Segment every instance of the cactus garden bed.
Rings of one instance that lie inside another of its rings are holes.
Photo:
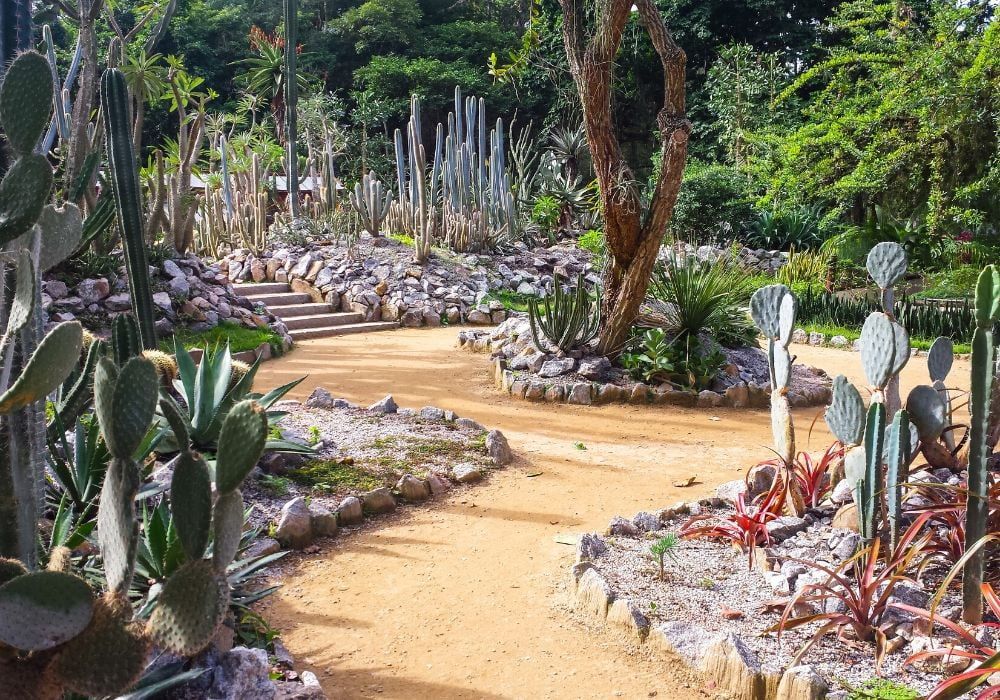
[[[497,388],[519,399],[586,405],[616,403],[655,404],[694,407],[767,407],[770,391],[766,355],[758,348],[721,349],[727,362],[705,390],[698,391],[667,383],[645,383],[633,379],[626,370],[613,365],[607,358],[580,351],[571,353],[539,352],[532,339],[527,316],[519,315],[512,317],[491,331],[467,330],[458,332],[458,346],[468,351],[490,353]],[[789,395],[791,406],[802,407],[825,404],[830,398],[830,378],[821,368],[795,365]]]

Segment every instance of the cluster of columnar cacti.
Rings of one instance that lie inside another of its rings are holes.
[[[395,130],[394,141],[399,199],[390,209],[390,224],[394,229],[413,237],[416,262],[422,264],[428,258],[434,238],[441,227],[439,210],[441,190],[436,184],[439,180],[442,163],[443,126],[438,123],[434,158],[429,183],[427,179],[427,155],[422,139],[422,128],[420,116],[420,100],[414,95],[411,99],[411,115],[407,125],[407,146],[404,150],[401,130]]]
[[[772,433],[775,444],[775,450],[785,466],[784,482],[786,491],[786,505],[793,514],[800,515],[804,512],[805,504],[791,470],[795,457],[795,432],[787,394],[791,378],[793,359],[789,351],[796,315],[796,298],[785,285],[777,284],[758,289],[751,298],[750,310],[754,321],[769,343],[767,351],[770,372]]]
[[[369,172],[355,186],[354,190],[350,195],[350,203],[359,216],[361,226],[373,236],[379,236],[383,222],[387,217],[393,199],[392,192],[386,188],[378,179],[374,172]]]
[[[157,343],[142,214],[142,196],[132,137],[128,91],[124,76],[118,69],[108,69],[103,75],[101,83],[101,100],[106,130],[109,167],[116,204],[119,230],[122,238],[125,262],[133,311],[138,321],[143,347],[155,350]]]
[[[79,212],[70,204],[59,210],[48,203],[53,175],[47,160],[33,152],[49,122],[52,97],[51,73],[42,55],[24,52],[10,66],[0,87],[0,119],[14,159],[0,184],[0,270],[3,280],[0,302],[2,371],[0,375],[0,676],[5,697],[57,698],[68,692],[100,697],[126,692],[145,669],[151,644],[178,654],[193,654],[209,644],[227,612],[230,595],[225,573],[235,554],[243,524],[243,503],[238,488],[263,451],[268,429],[264,408],[250,400],[235,405],[222,423],[216,460],[214,501],[208,467],[197,454],[185,450],[179,459],[170,496],[173,520],[188,561],[147,602],[152,612],[145,623],[135,615],[129,597],[139,535],[135,504],[142,477],[134,456],[151,429],[161,384],[156,365],[142,354],[141,327],[127,315],[115,320],[110,352],[90,335],[85,362],[79,363],[85,335],[78,322],[61,323],[42,336],[41,274],[77,247],[82,229]],[[45,482],[45,399],[59,388],[54,422],[74,420],[92,398],[99,428],[110,455],[100,497],[97,522],[102,590],[75,572],[72,552],[59,546],[49,552],[47,569],[38,568],[39,505]],[[164,400],[161,410],[170,421],[172,403]]]
[[[410,122],[407,127],[407,147],[404,152],[402,133],[397,130],[395,140],[399,200],[393,209],[392,224],[416,239],[418,260],[425,259],[433,239],[457,251],[472,251],[488,249],[518,233],[518,210],[506,164],[506,139],[503,121],[498,119],[494,128],[487,133],[485,100],[472,97],[463,98],[460,89],[455,89],[455,110],[448,115],[447,125],[437,124],[434,153],[431,169],[427,173],[427,149],[423,146],[419,99],[412,99]]]
[[[993,326],[1000,320],[1000,270],[994,265],[989,265],[980,275],[976,288],[975,305],[977,326],[973,336],[971,361],[972,367],[969,406],[970,417],[966,546],[968,550],[987,534],[989,475],[988,471],[990,415],[991,401],[996,380],[996,349]],[[966,622],[976,624],[982,622],[983,604],[980,588],[983,581],[985,553],[981,547],[968,559],[963,572],[963,616]]]
[[[253,154],[250,160],[249,168],[241,172],[233,172],[230,166],[230,147],[226,139],[221,138],[219,148],[221,161],[220,186],[216,188],[207,188],[202,201],[202,223],[198,230],[197,248],[208,255],[218,256],[227,244],[232,247],[245,247],[259,255],[263,252],[267,244],[269,194],[264,184],[268,177],[258,154]]]
[[[575,289],[564,290],[563,280],[556,276],[553,282],[553,291],[542,298],[541,302],[534,298],[528,301],[529,323],[533,341],[537,349],[542,352],[548,352],[552,347],[564,352],[571,352],[581,347],[597,336],[600,324],[600,313],[599,292],[596,299],[588,292],[584,275],[580,273]]]

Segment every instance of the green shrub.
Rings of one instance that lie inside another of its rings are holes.
[[[981,268],[970,265],[963,265],[932,274],[928,278],[926,288],[914,295],[919,298],[938,299],[963,299],[972,298]]]
[[[606,253],[606,245],[603,231],[591,229],[580,235],[577,241],[577,245],[582,249],[586,250],[594,256],[596,264],[602,261]]]
[[[231,352],[236,353],[255,349],[263,343],[269,344],[273,350],[282,351],[282,339],[276,332],[267,327],[248,328],[230,321],[224,321],[215,327],[204,331],[194,331],[184,328],[178,329],[172,338],[166,338],[160,341],[160,349],[165,352],[173,352],[175,339],[187,349],[201,349],[221,347],[228,344]]]
[[[748,181],[746,177],[730,166],[690,160],[685,170],[679,195],[669,225],[669,231],[676,238],[687,241],[712,242],[728,241],[740,237],[753,220],[754,210]]]
[[[698,391],[708,388],[727,361],[717,349],[705,350],[695,336],[671,336],[661,328],[652,328],[635,337],[630,344],[630,349],[619,357],[621,364],[634,378],[644,382],[667,383],[679,388]]]
[[[760,213],[753,225],[747,242],[749,246],[771,250],[811,250],[819,247],[824,239],[820,224],[821,216],[818,208],[801,206],[786,210],[765,211]]]

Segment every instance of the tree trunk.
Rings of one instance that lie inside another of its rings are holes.
[[[613,356],[621,352],[644,299],[656,258],[680,188],[691,127],[685,112],[685,53],[673,40],[652,0],[635,0],[640,22],[647,32],[660,59],[664,75],[664,101],[656,119],[661,145],[660,172],[649,207],[643,212],[639,185],[621,150],[612,119],[612,88],[615,61],[634,0],[609,0],[598,7],[592,28],[587,26],[585,5],[577,0],[560,0],[563,16],[564,43],[570,67],[581,101],[592,162],[598,181],[605,222],[605,239],[608,253],[602,295],[602,316],[598,351]]]

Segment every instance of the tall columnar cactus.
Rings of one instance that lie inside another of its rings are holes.
[[[41,274],[65,258],[79,243],[82,225],[79,211],[71,204],[59,210],[48,203],[54,177],[46,158],[33,152],[49,122],[52,106],[52,79],[46,60],[35,52],[20,54],[8,67],[0,89],[0,119],[13,160],[0,183],[0,245],[9,255],[0,258],[0,277],[5,291],[0,295],[0,425],[0,557],[18,557],[29,569],[34,567],[39,503],[44,475],[45,418],[44,401],[76,368],[82,344],[82,329],[78,322],[62,323],[43,337],[44,318],[41,312]]]
[[[32,25],[31,4],[30,0],[5,0],[0,6],[0,76],[19,51],[24,51],[30,48],[32,44]]]
[[[970,398],[969,402],[970,420],[967,517],[966,524],[966,546],[969,550],[985,536],[989,509],[988,498],[989,478],[987,462],[987,438],[990,402],[995,375],[996,349],[993,328],[1000,318],[1000,270],[993,264],[984,269],[978,280],[975,297],[976,325],[972,342]],[[980,548],[966,563],[963,572],[963,619],[969,624],[978,624],[982,621],[983,603],[981,591],[984,569],[984,551]]]
[[[356,183],[354,191],[350,196],[350,203],[358,214],[363,228],[374,237],[379,237],[383,222],[387,216],[392,202],[392,192],[384,187],[373,172],[369,172],[360,182]]]
[[[771,413],[772,431],[776,452],[785,466],[786,505],[792,514],[801,516],[805,508],[804,500],[791,471],[795,456],[795,433],[787,394],[791,377],[793,359],[788,351],[796,317],[796,298],[785,285],[777,284],[758,289],[751,298],[750,309],[754,321],[768,341],[768,357],[771,380]]]
[[[143,348],[156,350],[157,344],[148,263],[145,246],[141,194],[137,164],[133,148],[129,110],[129,96],[124,76],[118,69],[107,69],[101,80],[101,99],[106,130],[109,165],[123,246],[133,310],[138,321]]]
[[[297,104],[298,98],[297,65],[298,4],[297,0],[284,0],[285,47],[284,58],[285,137],[286,141],[286,180],[289,211],[293,219],[300,216],[297,144]]]
[[[399,199],[390,207],[390,225],[414,238],[414,259],[419,264],[423,264],[429,257],[433,241],[440,226],[440,191],[439,183],[442,164],[442,142],[443,126],[438,124],[434,161],[428,180],[426,151],[422,139],[419,98],[414,95],[411,99],[411,115],[407,127],[407,148],[403,146],[402,132],[397,129],[394,136],[394,141]]]

